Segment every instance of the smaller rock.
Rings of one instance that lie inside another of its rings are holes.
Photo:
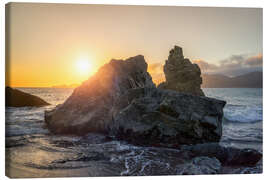
[[[196,64],[192,64],[190,60],[186,58],[184,58],[182,48],[177,46],[175,46],[170,52],[168,59],[165,63],[164,67],[163,67],[166,80],[165,82],[161,83],[158,87],[162,89],[168,89],[177,91],[190,94],[201,96],[205,96],[201,88],[202,80],[200,67]]]
[[[239,149],[241,150],[234,148],[228,148],[229,156],[227,163],[229,165],[233,165],[248,166],[252,166],[256,165],[257,162],[262,159],[262,154],[259,152],[253,149]]]
[[[261,160],[262,156],[260,152],[253,149],[241,149],[230,147],[226,147],[222,146],[217,143],[203,143],[205,144],[200,144],[189,146],[182,146],[181,150],[189,152],[191,157],[205,156],[218,158],[217,159],[225,166],[253,166]]]
[[[14,89],[10,87],[6,87],[5,90],[5,95],[6,101],[5,99],[6,106],[15,107],[32,106],[36,106],[36,107],[49,105],[51,105],[42,99],[36,96],[20,91],[16,89]]]
[[[262,160],[261,160],[255,165],[257,166],[249,167],[244,167],[236,168],[236,169],[234,168],[233,167],[230,173],[231,174],[259,174],[263,172]]]
[[[209,158],[211,157],[200,156],[202,157],[196,157],[192,159],[190,163],[186,164],[179,165],[175,168],[179,169],[177,170],[177,174],[182,175],[191,175],[210,174],[218,174],[220,171],[222,166],[218,159],[214,158],[216,157]]]

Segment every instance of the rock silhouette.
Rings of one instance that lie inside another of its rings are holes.
[[[147,71],[147,64],[145,61],[143,56],[139,55],[125,60],[112,60],[99,69],[99,70],[95,75],[91,77],[80,86],[75,89],[72,95],[68,98],[64,104],[57,106],[52,112],[45,112],[45,120],[49,128],[56,133],[67,133],[84,134],[88,132],[106,132],[110,123],[112,123],[112,118],[111,111],[117,98],[129,89],[143,87],[155,87],[151,77]]]
[[[162,89],[169,89],[185,93],[187,93],[200,96],[205,96],[201,88],[202,80],[201,75],[201,71],[198,65],[196,64],[192,64],[190,60],[186,58],[184,58],[182,48],[178,46],[176,46],[171,50],[169,55],[168,60],[167,59],[163,68],[166,80],[165,82],[161,83],[158,87]]]
[[[155,87],[151,77],[147,71],[147,65],[143,56],[139,55],[125,60],[112,60],[107,64],[100,68],[98,72],[73,91],[73,94],[68,98],[64,104],[58,106],[52,111],[45,112],[45,120],[50,130],[55,133],[78,134],[85,134],[91,132],[95,132],[104,133],[122,139],[129,141],[135,144],[172,147],[181,144],[193,144],[207,142],[218,142],[222,134],[222,126],[223,108],[226,102],[210,98],[192,95],[169,90],[159,89]]]
[[[14,89],[10,87],[6,87],[5,90],[5,95],[6,101],[5,99],[6,106],[15,107],[32,106],[38,106],[36,107],[42,106],[51,105],[42,99],[36,96],[20,91],[16,89]]]

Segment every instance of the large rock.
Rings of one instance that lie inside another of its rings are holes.
[[[111,134],[119,138],[124,139],[136,144],[145,145],[170,146],[172,147],[181,144],[191,144],[207,142],[218,142],[222,135],[222,126],[223,108],[226,102],[210,98],[190,95],[173,91],[154,88],[138,88],[128,90],[125,94],[118,98],[112,109],[112,114],[113,122],[110,126],[110,130]]]
[[[14,89],[10,87],[6,87],[5,90],[5,100],[6,106],[15,107],[32,106],[36,106],[36,107],[49,105],[49,103],[48,103],[42,99],[38,97],[21,91],[16,89]]]
[[[68,98],[64,104],[60,105],[50,112],[45,112],[45,120],[50,130],[55,133],[82,134],[93,132],[105,133],[137,144],[147,145],[168,146],[176,146],[180,144],[190,144],[206,142],[218,142],[222,134],[222,126],[223,108],[226,102],[205,97],[195,96],[168,90],[157,89],[153,83],[151,77],[147,71],[147,64],[142,56],[137,56],[124,60],[113,60],[109,63],[103,66],[96,74],[74,90],[73,94]]]
[[[160,84],[158,87],[164,89],[169,89],[185,93],[187,93],[200,96],[204,96],[204,94],[201,88],[202,81],[200,67],[196,64],[192,64],[190,60],[186,58],[184,58],[182,48],[177,46],[175,46],[170,52],[168,59],[165,64],[163,68],[164,70],[166,81]]]
[[[56,133],[67,133],[84,134],[90,132],[107,132],[107,128],[112,121],[112,117],[110,113],[116,99],[123,94],[129,89],[141,87],[155,87],[151,77],[147,71],[147,64],[145,61],[143,56],[139,55],[125,60],[112,60],[99,69],[99,70],[95,75],[91,77],[80,86],[75,89],[72,95],[68,98],[64,104],[60,105],[50,112],[45,112],[45,120],[50,130]]]

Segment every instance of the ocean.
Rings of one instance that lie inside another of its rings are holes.
[[[95,176],[145,175],[169,175],[178,174],[179,169],[177,167],[179,160],[177,157],[177,149],[150,147],[140,147],[129,144],[123,141],[111,140],[100,134],[89,134],[82,137],[78,136],[58,135],[51,134],[46,127],[44,123],[44,111],[53,109],[56,105],[64,102],[72,93],[74,89],[48,88],[17,88],[20,90],[40,97],[52,105],[44,107],[22,107],[18,108],[10,107],[6,107],[6,174],[10,177],[62,177]],[[229,146],[239,148],[251,148],[262,152],[263,131],[262,129],[263,115],[262,88],[204,88],[203,90],[206,96],[215,98],[225,100],[227,103],[224,109],[223,134],[220,144],[224,146]]]

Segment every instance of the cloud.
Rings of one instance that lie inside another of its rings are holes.
[[[245,60],[246,59],[246,55],[233,55],[229,57],[230,58],[225,59],[220,62],[220,67],[223,67],[224,69],[228,68],[227,69],[231,68],[230,69],[232,68],[234,69],[236,68],[240,68]]]
[[[263,57],[262,59],[262,54],[259,54],[259,55],[248,58],[245,62],[245,64],[251,66],[256,66],[254,67],[258,66],[262,66],[262,61]]]
[[[158,84],[164,81],[165,80],[165,76],[163,72],[163,64],[159,63],[152,63],[154,64],[149,64],[148,67],[148,71],[151,75],[153,80],[156,84]]]
[[[215,73],[224,74],[230,76],[235,76],[254,71],[262,71],[262,54],[259,54],[255,56],[249,56],[245,54],[241,55],[233,55],[228,58],[221,60],[219,64],[212,64],[207,62],[203,60],[193,60],[193,64],[194,63],[198,64],[201,69],[202,73],[210,73],[214,74]]]
[[[218,68],[218,66],[214,64],[211,64],[203,60],[193,60],[192,62],[199,65],[200,68],[202,72],[211,71],[217,70]]]
[[[151,70],[151,72],[162,71],[163,65],[160,63],[152,63],[154,64],[150,64],[149,63],[148,68],[149,73]]]

